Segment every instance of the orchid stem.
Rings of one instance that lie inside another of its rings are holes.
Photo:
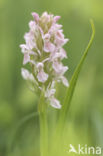
[[[44,91],[42,91],[40,98],[38,110],[39,111],[39,115],[40,129],[40,156],[48,156],[48,130],[47,115],[47,105],[45,104],[44,95]]]

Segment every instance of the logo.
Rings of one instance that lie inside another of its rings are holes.
[[[83,154],[92,155],[90,154],[96,155],[94,154],[98,155],[102,154],[102,148],[98,146],[99,147],[90,147],[86,145],[82,146],[81,146],[79,143],[77,147],[75,147],[71,144],[70,144],[68,149],[67,152],[68,154],[72,153],[79,154]]]

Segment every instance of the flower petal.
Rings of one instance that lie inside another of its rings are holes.
[[[33,16],[36,23],[38,23],[39,19],[39,15],[37,13],[33,12],[32,15]]]
[[[22,77],[26,80],[36,81],[34,79],[34,77],[32,73],[31,73],[27,70],[23,68],[21,70]]]
[[[33,31],[35,31],[36,27],[36,25],[34,21],[30,21],[29,24],[30,29]]]
[[[43,68],[44,66],[44,64],[40,62],[36,65],[36,66],[38,70],[38,74],[37,75],[38,81],[44,83],[48,78],[48,74],[45,73]]]
[[[60,47],[61,46],[62,46],[68,42],[68,39],[66,39],[65,40],[64,35],[62,30],[58,30],[56,33],[55,38],[55,44]]]
[[[60,103],[57,99],[53,97],[53,98],[50,99],[50,105],[55,108],[60,109],[61,107]]]
[[[62,47],[60,50],[60,58],[62,59],[67,58],[67,56],[66,52]]]
[[[25,65],[26,63],[30,62],[30,58],[29,53],[25,53],[24,56],[23,64]]]
[[[45,97],[49,98],[53,96],[54,96],[54,95],[56,91],[55,89],[47,89],[45,93]]]
[[[49,35],[48,33],[44,35],[44,39],[45,41],[49,41],[50,37],[50,33]]]
[[[54,53],[50,54],[52,55],[50,56],[52,61],[54,61],[58,59],[63,60],[61,59],[67,58],[67,56],[66,51],[62,48],[58,51],[57,49],[57,53],[55,50]]]
[[[53,20],[54,24],[55,23],[62,17],[58,16],[55,16]]]
[[[26,45],[29,50],[33,50],[31,49],[36,48],[36,43],[34,41],[34,36],[33,32],[28,32],[30,33],[25,33],[24,38],[26,42]]]
[[[69,84],[67,79],[63,76],[62,75],[61,79],[63,83],[66,87],[69,87]]]
[[[68,69],[68,67],[67,66],[63,66],[63,64],[58,62],[59,61],[54,61],[52,66],[56,73],[60,75],[63,75]]]
[[[42,62],[38,62],[40,63],[37,63],[36,67],[39,69],[37,70],[39,70],[43,69],[44,65]]]
[[[47,75],[42,69],[41,71],[39,71],[37,75],[38,81],[44,83],[46,80],[47,82],[48,77],[48,73]]]
[[[55,49],[55,45],[50,42],[45,42],[44,45],[44,51],[47,52],[53,52]]]
[[[26,44],[21,44],[20,46],[22,53],[24,53],[28,51],[28,48]]]

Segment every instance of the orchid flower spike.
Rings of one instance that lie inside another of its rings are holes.
[[[60,16],[55,16],[46,12],[42,13],[41,18],[37,13],[33,12],[32,14],[33,18],[33,20],[29,22],[29,28],[30,28],[29,32],[24,35],[25,43],[20,45],[21,50],[24,56],[23,62],[23,66],[24,65],[29,63],[31,67],[31,71],[30,71],[26,69],[22,68],[21,72],[22,76],[25,80],[27,80],[31,81],[34,87],[38,88],[38,90],[43,90],[43,87],[45,87],[45,93],[44,93],[46,100],[48,100],[51,106],[60,109],[61,107],[60,101],[55,98],[55,91],[56,93],[55,84],[56,82],[60,83],[61,81],[67,88],[69,85],[68,80],[66,79],[64,75],[65,73],[68,69],[68,67],[63,65],[62,60],[67,57],[66,51],[62,48],[68,41],[68,39],[65,39],[62,28],[62,25],[58,24],[57,23],[57,22],[60,18]]]

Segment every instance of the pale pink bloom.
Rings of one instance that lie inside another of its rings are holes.
[[[33,12],[32,15],[33,16],[36,23],[40,22],[39,21],[39,15],[37,13]]]
[[[61,76],[61,79],[64,85],[67,87],[69,86],[68,80],[63,76]]]
[[[64,39],[64,37],[63,30],[61,30],[59,29],[56,34],[56,37],[63,39]]]
[[[49,98],[53,96],[54,96],[54,95],[56,91],[54,88],[50,88],[52,89],[47,89],[45,93],[45,97]]]
[[[42,86],[46,87],[45,88],[45,97],[50,103],[50,105],[56,108],[61,108],[60,102],[55,98],[55,93],[56,91],[55,86],[55,82],[62,82],[67,88],[69,85],[68,80],[66,79],[64,75],[65,73],[68,69],[68,67],[63,65],[62,60],[67,57],[66,51],[62,47],[67,43],[68,39],[65,39],[62,28],[62,25],[58,24],[57,22],[60,18],[60,16],[54,16],[53,14],[49,14],[45,12],[39,17],[38,13],[33,12],[32,15],[34,19],[34,20],[29,22],[29,32],[24,34],[25,44],[20,45],[21,50],[24,56],[23,64],[26,65],[24,64],[30,63],[32,73],[27,70],[22,68],[22,75],[25,80],[28,80],[33,82],[35,87],[36,82],[38,85],[38,90],[42,91],[43,87]]]
[[[62,28],[62,25],[61,24],[57,24],[57,22],[54,26],[56,30],[58,30]]]
[[[34,39],[34,35],[32,31],[29,31],[31,32],[25,33],[24,38],[25,39],[26,43]],[[35,43],[34,42],[34,44],[35,44]]]
[[[35,21],[30,21],[29,24],[29,28],[33,31],[35,31],[36,27],[36,25]]]
[[[42,17],[49,17],[48,13],[45,11],[42,15]]]
[[[28,32],[30,33],[26,33],[24,36],[24,38],[26,42],[27,48],[33,50],[31,49],[36,48],[36,45],[34,41],[34,37],[33,32]]]
[[[36,68],[37,66],[38,71],[39,70],[43,69],[44,65],[42,62],[38,62],[40,63],[37,63]]]
[[[26,80],[34,81],[35,80],[33,74],[31,73],[27,70],[23,68],[21,70],[22,77]]]
[[[53,51],[55,52],[51,54],[51,60],[54,61],[58,59],[63,60],[61,59],[67,58],[67,56],[66,51],[62,48],[58,50],[57,48],[57,51]]]
[[[25,52],[24,57],[23,64],[25,64],[29,62],[33,64],[34,65],[36,65],[36,61],[35,60],[31,60],[30,57],[31,55],[36,58],[37,56],[38,58],[38,54],[37,53],[33,51],[30,51],[26,53]]]
[[[59,54],[60,52],[60,58],[62,59],[67,58],[67,56],[66,51],[62,48],[61,47]]]
[[[30,58],[29,53],[25,53],[24,56],[23,64],[25,65],[26,63],[30,62]]]
[[[56,32],[63,27],[61,26],[63,25],[57,24],[53,24],[49,30],[48,32],[51,36],[52,35],[56,36]]]
[[[46,41],[49,41],[50,39],[50,34],[48,33],[46,34],[45,34],[43,38],[45,42]]]
[[[54,89],[55,85],[55,84],[54,80],[51,85],[49,84],[45,93],[45,97],[50,101],[50,105],[55,108],[58,109],[62,108],[61,107],[60,103],[54,96],[54,95],[56,91],[56,89]]]
[[[57,99],[53,97],[53,98],[50,99],[50,105],[55,108],[60,109],[61,108],[61,104],[60,103]]]
[[[55,23],[62,17],[58,16],[55,16],[53,20],[54,24]]]
[[[68,69],[68,67],[67,66],[63,66],[63,64],[57,61],[54,61],[52,66],[57,75],[63,75]]]
[[[64,39],[64,36],[61,31],[58,31],[56,34],[55,40],[55,44],[60,47],[61,46],[62,46],[68,42],[68,39]]]
[[[43,63],[39,63],[37,64],[38,72],[37,77],[39,82],[45,83],[43,82],[47,81],[48,77],[48,74],[45,73],[43,67],[44,66]]]
[[[48,78],[48,74],[45,73],[44,70],[40,70],[37,75],[38,81],[44,83],[45,83],[45,80],[46,82]]]
[[[56,91],[56,89],[54,89],[55,85],[55,84],[54,80],[51,84],[49,84],[47,88],[45,93],[45,97],[49,98],[54,97],[54,95]]]
[[[51,15],[50,15],[46,12],[45,11],[42,15],[43,23],[44,21],[46,25],[49,21],[50,22]]]
[[[47,40],[44,44],[44,51],[47,52],[54,52],[55,48],[55,45],[48,41]]]
[[[24,53],[28,51],[29,50],[27,45],[25,44],[21,44],[20,46],[22,53]]]
[[[47,52],[53,52],[55,49],[55,45],[54,44],[50,42],[50,34],[45,34],[43,40],[44,38],[44,51]]]

